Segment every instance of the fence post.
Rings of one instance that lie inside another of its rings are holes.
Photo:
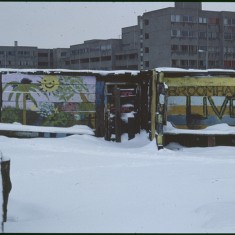
[[[116,84],[114,89],[115,109],[115,128],[116,142],[121,142],[121,120],[120,107],[121,109],[120,102],[120,88],[116,87],[118,86]]]
[[[157,96],[156,91],[157,85],[156,87],[157,75],[155,70],[153,70],[152,81],[152,89],[151,106],[151,127],[150,140],[153,140],[155,137],[156,125],[155,121],[156,123],[156,100]]]
[[[157,83],[157,97],[156,123],[156,140],[158,148],[158,149],[162,149],[164,145],[163,124],[166,123],[166,119],[167,101],[167,89],[165,88],[164,81],[164,73],[162,72],[160,72],[158,76]]]
[[[2,230],[4,230],[4,225],[3,223],[7,221],[7,207],[9,194],[11,190],[12,186],[10,178],[10,160],[7,160],[3,158],[3,156],[2,152],[0,152],[1,164],[1,171],[2,189]]]

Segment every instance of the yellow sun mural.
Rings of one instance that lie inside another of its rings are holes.
[[[48,76],[44,76],[40,83],[41,83],[41,86],[43,90],[47,92],[51,92],[56,91],[59,87],[60,83],[58,77],[56,76],[50,75],[46,75]]]

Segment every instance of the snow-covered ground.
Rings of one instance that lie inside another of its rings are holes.
[[[23,139],[11,138],[0,136],[0,149],[5,156],[11,158],[11,170],[12,190],[9,197],[8,212],[8,221],[4,224],[5,232],[49,232],[63,233],[75,232],[79,233],[86,232],[132,232],[152,232],[156,233],[165,232],[235,232],[235,147],[186,148],[174,143],[169,144],[165,149],[158,151],[154,140],[150,142],[147,137],[147,133],[141,132],[135,139],[128,141],[126,135],[122,136],[122,143],[108,142],[101,138],[97,138],[91,135],[74,135],[62,138],[45,138]]]

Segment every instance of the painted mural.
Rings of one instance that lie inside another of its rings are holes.
[[[204,128],[211,125],[223,123],[227,123],[228,125],[235,126],[235,97],[219,96],[201,96],[203,97],[197,96],[180,96],[176,97],[172,96],[173,97],[168,97],[168,121],[172,122],[176,127],[186,129],[184,128],[195,129],[199,129]]]
[[[17,122],[30,125],[55,126],[72,126],[78,124],[90,125],[89,126],[94,128],[95,118],[95,92],[96,80],[94,76],[85,76],[45,75],[35,75],[16,73],[10,74],[2,74],[2,114],[1,116],[2,122],[12,123]]]

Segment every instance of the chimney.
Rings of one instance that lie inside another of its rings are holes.
[[[18,41],[14,41],[14,46],[17,47],[18,45]]]

